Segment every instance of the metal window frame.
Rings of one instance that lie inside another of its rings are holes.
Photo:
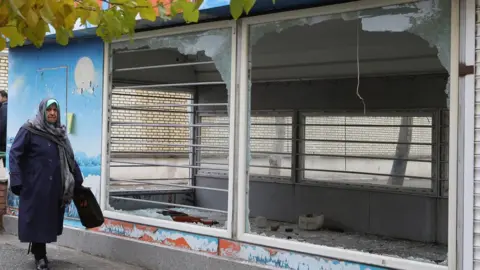
[[[394,193],[398,193],[436,197],[436,190],[441,180],[436,175],[432,174],[432,184],[430,189],[420,189],[401,186],[380,185],[364,183],[344,183],[340,180],[336,181],[329,181],[309,179],[304,177],[305,170],[298,171],[298,183],[303,184],[322,186],[343,188],[352,189],[360,189],[379,190]],[[431,144],[432,150],[432,158],[431,162],[432,170],[436,170],[440,163],[435,161],[434,157],[437,141],[433,140],[436,134],[435,125],[436,110],[432,109],[421,109],[411,110],[408,109],[404,110],[396,110],[392,111],[380,110],[373,110],[367,111],[367,116],[390,117],[410,116],[415,117],[430,117],[432,120],[431,130],[432,134],[432,140]],[[300,111],[299,113],[300,121],[305,121],[308,116],[344,116],[348,117],[365,116],[364,112],[351,110],[339,111],[326,110],[324,111]],[[303,135],[300,137],[304,140],[298,142],[304,149],[305,139],[304,135],[306,126],[305,125],[300,127]],[[298,168],[304,165],[304,161],[301,161]]]
[[[248,88],[249,82],[249,25],[278,21],[347,12],[398,4],[416,2],[416,0],[362,0],[348,3],[294,11],[273,14],[255,17],[246,18],[241,21],[241,34],[243,38],[239,43],[239,58],[240,64],[239,87],[239,134],[238,165],[237,216],[237,237],[240,241],[280,248],[311,254],[396,269],[423,270],[443,269],[456,270],[455,263],[449,263],[448,267],[393,257],[337,248],[297,242],[246,233],[248,198],[248,183],[249,175],[247,163],[248,151],[248,122],[250,93]],[[458,10],[459,0],[452,0],[451,43],[451,91],[450,108],[454,111],[458,110]],[[449,226],[448,230],[449,238],[448,262],[456,262],[457,243],[456,239],[457,209],[455,202],[457,198],[456,189],[457,173],[457,166],[455,162],[449,162],[449,181],[450,192],[449,201]],[[451,120],[450,131],[450,141],[457,141],[457,113],[451,113]],[[451,160],[456,160],[457,154],[457,147],[452,147],[450,154]]]
[[[262,110],[251,110],[251,115],[255,117],[275,117],[279,116],[284,117],[292,117],[292,124],[287,126],[290,126],[292,130],[292,139],[288,140],[292,143],[292,149],[291,153],[288,153],[292,159],[298,157],[295,153],[294,149],[294,145],[296,142],[293,137],[295,134],[293,122],[297,113],[297,110],[280,110],[276,111]],[[292,161],[291,167],[287,169],[291,170],[291,176],[274,176],[258,174],[251,175],[250,179],[251,181],[262,182],[276,183],[287,184],[295,184],[295,179],[293,176],[297,170],[294,170],[294,166]],[[226,173],[211,172],[206,168],[204,169],[197,170],[196,175],[201,176],[206,176],[222,178],[226,177]],[[203,117],[227,117],[227,112],[203,112],[199,111],[197,116],[200,120]]]
[[[113,90],[112,79],[112,59],[113,53],[110,45],[105,43],[104,52],[104,88],[102,106],[103,111],[102,118],[103,125],[102,130],[102,139],[101,198],[101,206],[105,217],[113,219],[159,227],[225,238],[232,238],[233,234],[233,179],[235,176],[235,165],[233,157],[237,155],[234,143],[235,139],[236,125],[232,124],[229,127],[229,159],[230,169],[228,175],[228,192],[227,229],[221,229],[205,227],[194,225],[127,214],[109,210],[107,206],[109,197],[108,190],[109,181],[110,139],[111,111],[111,94]],[[229,113],[230,123],[234,123],[235,119],[237,89],[236,86],[236,70],[237,38],[236,23],[233,21],[220,21],[215,22],[164,29],[139,33],[135,34],[133,38],[135,40],[144,39],[154,37],[161,37],[194,33],[217,29],[230,29],[232,34],[231,76],[229,100]],[[113,43],[129,41],[131,37],[123,37]]]

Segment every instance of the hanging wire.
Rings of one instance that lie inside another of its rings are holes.
[[[357,83],[356,94],[357,96],[361,101],[363,105],[364,113],[365,116],[366,114],[366,105],[365,101],[362,96],[361,96],[359,91],[360,89],[360,67],[359,50],[360,44],[359,46],[360,38],[360,32],[361,20],[357,20],[359,21],[359,23],[357,27],[357,44],[356,53],[357,71]]]

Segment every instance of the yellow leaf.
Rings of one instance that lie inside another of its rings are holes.
[[[45,0],[45,3],[48,3],[48,7],[51,9],[52,13],[53,14],[57,13],[62,6],[62,2],[61,1],[53,0]]]
[[[204,0],[199,0],[195,1],[195,9],[198,10],[199,10],[200,6],[203,4]]]
[[[52,23],[55,19],[55,17],[52,9],[48,0],[46,1],[45,1],[43,6],[40,10],[39,12],[42,19],[48,23]]]
[[[90,11],[89,14],[89,16],[87,20],[90,24],[94,25],[98,25],[100,20],[100,15],[99,17],[100,12],[98,11]]]
[[[27,2],[26,0],[10,0],[10,3],[15,6],[15,7],[19,9],[20,8],[24,6]]]
[[[127,4],[135,1],[130,0],[113,0],[115,1],[111,1],[110,3],[120,5],[121,5]]]
[[[199,18],[199,10],[195,8],[195,3],[189,2],[183,2],[182,6],[183,11],[183,15],[184,19],[187,23],[197,22]]]
[[[139,11],[141,18],[147,20],[151,21],[155,21],[157,15],[155,10],[153,6],[152,5],[151,1],[147,0],[137,0],[137,10]]]
[[[94,25],[98,25],[99,21],[100,10],[101,10],[96,0],[83,0],[79,2],[77,2],[77,6],[75,8],[75,12],[77,17],[80,18],[82,24],[86,24],[86,22],[90,23]]]
[[[76,12],[76,14],[80,20],[82,25],[85,25],[87,21],[87,20],[90,16],[90,11],[83,9],[77,9]]]
[[[231,14],[232,15],[234,19],[238,19],[242,14],[244,9],[244,1],[242,0],[231,0],[230,4],[230,8]]]
[[[7,5],[3,3],[0,3],[0,27],[4,26],[8,23],[9,17],[9,11]]]
[[[56,40],[59,44],[64,46],[68,45],[70,35],[68,31],[64,28],[58,28],[60,29],[56,29]]]
[[[27,0],[26,5],[29,7],[34,7],[32,6],[36,4],[36,0]]]
[[[37,14],[34,10],[30,9],[29,9],[26,17],[27,19],[27,25],[30,27],[34,27],[38,24],[39,18]]]
[[[25,40],[23,35],[19,33],[19,32],[16,27],[4,27],[0,28],[0,33],[2,33],[5,37],[9,39],[10,42],[9,43],[10,47],[14,47],[23,45]]]
[[[65,4],[63,8],[64,21],[64,25],[66,29],[73,29],[74,26],[77,18],[75,12],[73,5]]]
[[[44,40],[46,33],[46,26],[45,28],[46,23],[44,21],[40,21],[35,28],[27,28],[24,33],[27,38],[38,48],[42,46],[44,42]]]
[[[0,51],[4,50],[5,49],[7,44],[6,45],[6,41],[3,36],[0,35]]]
[[[244,9],[247,15],[248,13],[249,15],[250,10],[252,9],[255,4],[256,1],[254,0],[245,0],[244,5]]]
[[[48,25],[43,21],[40,21],[37,25],[33,30],[36,37],[43,42],[44,39],[46,35],[46,29],[48,29]]]
[[[153,22],[156,21],[156,13],[154,9],[149,7],[144,7],[146,8],[139,8],[140,10],[139,12],[142,19],[148,20]]]
[[[20,17],[21,19],[26,20],[22,13],[21,12],[19,7],[17,7],[17,4],[22,6],[22,8],[25,4],[26,3],[22,0],[16,0],[18,1],[12,0],[8,0],[10,4],[10,8],[13,13],[13,16],[16,15]],[[16,3],[17,2],[19,3]]]

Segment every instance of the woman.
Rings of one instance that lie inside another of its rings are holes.
[[[83,182],[81,172],[74,158],[74,154],[64,126],[60,122],[60,108],[58,102],[54,99],[45,99],[40,103],[38,112],[35,118],[28,121],[20,128],[12,145],[9,156],[10,185],[13,193],[20,196],[19,213],[19,241],[30,243],[29,251],[33,252],[37,269],[49,269],[46,254],[46,243],[57,242],[57,236],[62,235],[65,206],[71,202],[75,188],[80,187]]]

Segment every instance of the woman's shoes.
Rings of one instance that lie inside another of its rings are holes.
[[[39,260],[35,260],[36,269],[39,270],[48,270],[50,269],[48,264],[48,260],[45,256],[45,258]]]

